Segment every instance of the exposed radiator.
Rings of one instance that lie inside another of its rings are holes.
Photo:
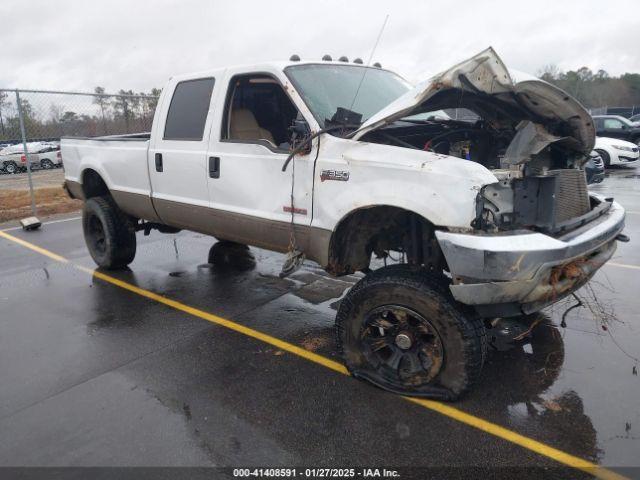
[[[555,215],[554,222],[557,226],[560,223],[585,214],[590,211],[590,202],[588,194],[586,178],[584,171],[575,169],[559,169],[547,171],[547,175],[556,177],[555,194]]]

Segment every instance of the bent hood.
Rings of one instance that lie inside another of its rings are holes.
[[[476,112],[486,120],[495,121],[506,119],[512,122],[527,122],[542,125],[549,135],[546,140],[563,142],[579,152],[587,154],[592,150],[595,140],[595,131],[591,116],[579,102],[561,89],[535,77],[508,69],[492,47],[419,84],[405,94],[371,117],[351,136],[356,140],[370,132],[405,117],[425,112],[448,108],[464,107]],[[518,131],[529,130],[523,134],[530,141],[531,131],[524,123],[519,126]],[[515,157],[512,163],[519,163]]]

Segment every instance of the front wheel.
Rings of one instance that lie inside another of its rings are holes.
[[[603,161],[605,167],[608,168],[610,167],[610,156],[606,151],[602,150],[596,150],[596,151],[601,157]]]
[[[52,161],[48,159],[42,159],[40,163],[42,169],[53,169],[54,167],[54,165]]]
[[[135,226],[132,220],[120,210],[111,197],[101,196],[88,199],[84,205],[82,218],[84,237],[91,256],[98,266],[107,269],[116,269],[123,268],[133,261],[136,251],[136,245]]]
[[[400,394],[450,400],[455,400],[466,392],[478,379],[486,356],[487,344],[484,322],[471,311],[465,313],[452,297],[445,280],[424,270],[404,265],[394,265],[374,271],[356,284],[342,301],[336,319],[337,342],[347,367],[353,376],[365,379],[378,386]]]

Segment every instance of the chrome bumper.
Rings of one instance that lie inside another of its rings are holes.
[[[608,211],[587,224],[560,237],[556,238],[538,232],[522,231],[507,232],[500,234],[465,234],[437,231],[436,235],[453,277],[453,283],[450,288],[454,298],[462,303],[475,306],[480,314],[488,316],[509,316],[532,313],[564,297],[586,283],[605,262],[611,258],[616,248],[616,238],[624,228],[625,209],[613,201]]]

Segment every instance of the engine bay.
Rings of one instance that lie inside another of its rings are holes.
[[[469,112],[464,120],[455,120],[442,112],[438,115],[422,114],[402,119],[366,134],[365,141],[422,150],[476,162],[491,170],[499,181],[482,187],[478,195],[476,205],[477,215],[471,225],[474,229],[489,231],[515,230],[524,228],[553,233],[560,233],[575,227],[595,207],[588,194],[583,166],[588,158],[574,138],[557,128],[552,122],[538,123],[530,119],[496,118],[488,120]]]
[[[511,175],[522,176],[541,174],[547,170],[567,168],[580,168],[587,158],[584,153],[577,151],[568,137],[561,137],[547,132],[546,128],[529,121],[523,121],[515,124],[490,122],[479,118],[475,121],[438,118],[417,119],[409,117],[372,132],[365,136],[366,141],[428,151],[469,160],[479,163],[491,170],[511,170]],[[536,140],[537,144],[531,152],[523,152],[521,138],[525,136],[532,137],[537,135],[541,137]],[[539,140],[546,140],[546,145],[541,145]],[[511,153],[515,153],[520,156],[514,159]],[[514,140],[520,145],[514,146]]]

